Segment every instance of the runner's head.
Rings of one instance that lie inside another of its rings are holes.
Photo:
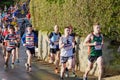
[[[9,33],[12,34],[14,33],[14,28],[11,24],[9,28]]]
[[[66,36],[68,36],[70,31],[69,27],[65,27],[64,30],[65,37]]]
[[[27,28],[27,32],[30,33],[31,33],[33,29],[32,30],[32,25],[28,25]]]
[[[57,34],[59,32],[59,28],[58,25],[56,25],[54,26],[54,30]]]
[[[95,23],[93,26],[94,33],[96,33],[96,34],[100,33],[101,29],[100,31],[100,27],[99,23]]]

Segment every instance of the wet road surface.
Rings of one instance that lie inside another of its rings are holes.
[[[7,71],[4,70],[4,60],[2,54],[2,50],[0,49],[1,54],[0,55],[0,80],[59,80],[59,74],[55,74],[53,70],[54,68],[54,66],[48,63],[41,61],[37,61],[37,59],[34,59],[32,62],[32,72],[26,72],[25,67],[25,65],[24,65],[27,59],[27,55],[25,53],[25,48],[21,46],[20,49],[20,54],[19,52],[20,56],[20,63],[15,63],[15,68],[13,69],[12,70],[10,66],[9,67]],[[79,76],[75,78],[73,78],[75,77],[65,78],[65,80],[82,80],[82,77]],[[90,80],[97,80],[92,78],[91,78]],[[10,61],[9,60],[9,65],[10,65]]]

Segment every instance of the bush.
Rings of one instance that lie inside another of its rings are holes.
[[[101,24],[102,28],[102,33],[106,36],[112,39],[118,39],[119,41],[120,35],[120,22],[119,24],[120,18],[120,11],[119,13],[120,5],[120,0],[31,0],[30,7],[30,9],[32,17],[32,22],[35,28],[39,29],[40,30],[51,31],[54,25],[57,24],[60,26],[60,29],[63,33],[63,28],[71,24],[75,29],[75,31],[78,35],[83,36],[87,36],[85,35],[92,31],[92,26],[94,22],[98,22]],[[117,32],[117,36],[114,36],[114,32]]]

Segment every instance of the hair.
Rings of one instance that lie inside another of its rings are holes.
[[[93,24],[93,29],[96,25],[100,25],[98,22]]]
[[[68,28],[69,30],[69,26],[65,27],[64,29]]]
[[[30,25],[29,23],[27,26],[28,29],[28,27],[32,27],[31,23]]]
[[[70,27],[68,28],[73,29],[73,26],[71,25],[68,26]]]
[[[60,28],[59,27],[58,25],[55,25],[54,28],[56,27]]]
[[[13,25],[10,25],[9,29],[11,29],[15,30]]]

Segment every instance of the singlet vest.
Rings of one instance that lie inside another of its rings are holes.
[[[97,36],[96,37],[93,33],[92,36],[93,34],[93,38],[94,39],[90,40],[90,44],[91,43],[97,42],[97,45],[95,46],[91,46],[90,49],[90,55],[93,56],[101,56],[102,54],[102,43],[101,45],[102,41],[102,36],[101,35]]]
[[[50,39],[50,40],[52,43],[57,42],[59,41],[60,35],[59,34],[55,34],[55,32],[52,32],[53,35]],[[50,48],[55,48],[60,44],[53,44],[55,45],[50,44]]]

